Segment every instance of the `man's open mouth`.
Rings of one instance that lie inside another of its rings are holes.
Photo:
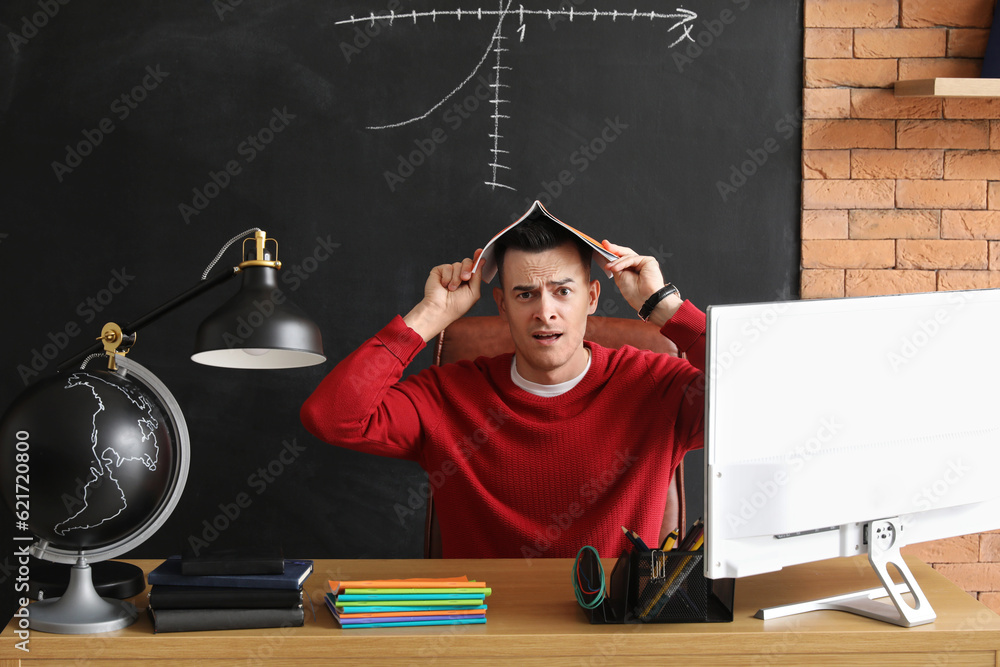
[[[533,334],[533,336],[536,340],[545,341],[553,341],[559,338],[563,334],[559,333],[547,333],[541,332]]]

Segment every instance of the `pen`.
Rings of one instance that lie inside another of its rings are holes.
[[[648,547],[638,535],[633,531],[628,530],[624,525],[622,529],[628,539],[631,541],[635,548],[644,551],[651,551]]]
[[[698,519],[692,526],[691,530],[687,534],[682,542],[678,547],[680,551],[691,551],[696,550],[691,546],[698,540],[699,536],[704,536],[704,524],[702,519]]]
[[[679,534],[678,529],[674,529],[673,531],[664,538],[663,542],[660,546],[660,551],[668,551],[672,549],[675,545]]]

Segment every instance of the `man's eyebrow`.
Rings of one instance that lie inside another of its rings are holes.
[[[558,280],[549,280],[546,284],[550,286],[560,286],[575,283],[574,279],[570,277]],[[531,291],[537,288],[536,285],[516,285],[511,288],[512,291],[521,292]]]

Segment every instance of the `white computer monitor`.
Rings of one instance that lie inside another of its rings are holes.
[[[1000,289],[709,307],[706,397],[706,577],[741,577],[780,569],[787,565],[867,553],[896,607],[872,599],[872,590],[846,609],[906,626],[933,621],[933,611],[898,554],[899,546],[1000,528],[1000,381]],[[893,585],[887,565],[905,580]],[[845,608],[840,599],[820,608]]]

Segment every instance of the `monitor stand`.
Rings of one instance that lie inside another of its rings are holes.
[[[817,610],[835,610],[848,612],[906,627],[911,627],[932,622],[937,617],[902,557],[899,548],[905,544],[902,538],[903,524],[896,517],[872,522],[867,526],[869,562],[882,583],[882,587],[815,600],[759,610],[754,617],[766,620]],[[901,574],[903,581],[897,584],[893,582],[888,570],[890,563]],[[912,606],[901,596],[909,592],[916,603]],[[888,595],[891,599],[892,605],[875,600]]]

